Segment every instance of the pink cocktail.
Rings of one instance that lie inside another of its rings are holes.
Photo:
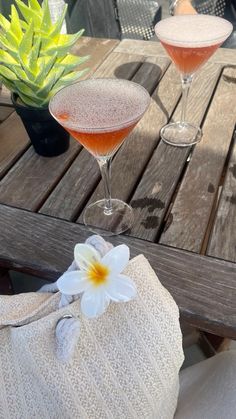
[[[98,201],[87,206],[84,213],[84,222],[92,231],[105,235],[118,234],[126,230],[131,227],[133,220],[132,208],[124,202],[118,199],[111,199],[110,182],[110,174],[111,160],[113,156],[128,135],[139,121],[149,106],[150,101],[150,97],[148,93],[142,86],[127,80],[110,79],[89,79],[66,87],[60,91],[51,99],[49,109],[56,120],[78,141],[95,157],[99,165],[104,183],[105,191],[105,198]]]
[[[188,146],[197,143],[201,138],[201,129],[194,125],[185,121],[185,118],[188,94],[194,73],[203,65],[228,37],[231,33],[233,28],[231,23],[224,19],[215,16],[194,14],[196,15],[180,15],[171,17],[163,20],[156,25],[155,30],[156,34],[169,55],[181,74],[182,88],[182,106],[181,121],[169,124],[162,128],[161,132],[161,136],[164,141],[169,144],[179,146]]]

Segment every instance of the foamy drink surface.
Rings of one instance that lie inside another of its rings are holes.
[[[53,115],[63,126],[69,130],[74,130],[86,133],[104,132],[115,131],[137,122],[142,116],[146,110],[150,101],[150,97],[147,91],[142,87],[129,81],[116,79],[91,79],[82,81],[67,87],[57,93],[50,103],[50,110]]]
[[[228,37],[232,31],[233,27],[231,23],[224,19],[216,16],[195,14],[197,15],[181,15],[170,17],[159,22],[155,27],[156,36],[163,42],[175,46],[189,48],[205,47],[223,43]]]

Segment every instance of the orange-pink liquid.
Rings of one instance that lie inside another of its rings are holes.
[[[136,124],[136,123],[124,128],[119,129],[114,131],[100,132],[82,132],[78,130],[73,130],[66,127],[63,123],[70,120],[70,115],[65,113],[61,114],[55,115],[57,119],[74,138],[79,142],[92,154],[97,157],[110,156],[118,149],[124,140],[132,130]]]
[[[215,44],[210,46],[196,47],[187,47],[177,46],[171,45],[161,41],[162,44],[175,64],[177,66],[181,73],[186,74],[192,74],[209,59],[212,54],[216,51],[221,44]]]

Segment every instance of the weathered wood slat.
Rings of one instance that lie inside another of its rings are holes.
[[[221,48],[219,48],[216,52],[210,59],[211,62],[220,63],[223,65],[228,66],[229,62],[230,64],[231,65],[236,65],[236,62],[235,49]]]
[[[35,153],[32,146],[27,150],[21,158],[0,182],[0,202],[6,204],[30,210],[35,211],[41,206],[50,192],[69,166],[81,148],[81,147],[78,143],[71,139],[71,144],[69,150],[65,153],[59,156],[53,158],[49,158],[40,156]]]
[[[231,263],[170,248],[131,237],[117,236],[109,240],[115,245],[125,243],[131,247],[131,258],[141,253],[146,256],[163,284],[171,293],[179,306],[183,318],[193,325],[210,332],[229,337],[236,338],[236,309],[235,305],[236,293],[236,265]],[[0,205],[0,266],[29,273],[49,279],[56,279],[70,264],[73,257],[73,247],[78,242],[83,242],[89,235],[88,230],[78,224],[65,221],[39,214]]]
[[[154,90],[154,86],[155,88],[158,82],[159,84],[161,79],[162,78],[171,62],[168,58],[156,57],[146,57],[144,61],[132,80],[133,81],[145,87],[151,96]]]
[[[229,163],[227,172],[220,199],[212,234],[207,252],[208,255],[236,262],[236,142],[234,145]]]
[[[135,222],[131,232],[133,236],[154,241],[162,226],[163,220],[182,172],[191,148],[182,148],[169,146],[161,142],[158,146],[149,162],[140,182],[133,196],[131,204],[134,208],[135,216]],[[195,124],[200,125],[203,119],[211,97],[221,71],[221,67],[215,65],[209,64],[197,74],[192,87],[190,91],[187,114],[187,119]],[[180,112],[181,101],[173,116],[172,120],[178,120]]]
[[[131,79],[138,69],[142,64],[144,58],[137,55],[129,54],[120,54],[112,52],[107,58],[101,65],[93,75],[93,78],[113,77],[120,78]]]
[[[236,75],[236,69],[225,69],[218,86],[205,122],[203,128],[203,136],[202,140],[195,148],[193,154],[170,215],[172,221],[168,223],[168,229],[162,234],[160,242],[172,246],[196,252],[200,252],[205,235],[215,197],[218,191],[218,186],[233,134],[235,123],[236,95],[236,84],[230,84],[224,76],[231,76]]]
[[[177,83],[178,75],[172,65],[170,66],[164,75],[152,96],[152,100],[148,110],[142,119],[134,130],[125,141],[123,145],[115,157],[112,163],[112,193],[114,197],[127,201],[133,192],[138,180],[144,169],[151,155],[159,140],[159,133],[161,126],[168,120],[168,115],[172,113],[179,99],[180,93],[180,85]],[[140,67],[140,73],[135,76],[134,80],[138,79],[141,84],[151,89],[149,75],[145,70],[146,62],[144,67]],[[101,181],[89,202],[92,202],[103,197],[103,185]],[[164,69],[166,68],[167,63],[163,61]],[[83,214],[78,218],[81,222]],[[154,78],[154,87],[157,83]],[[161,67],[161,62],[157,60]]]
[[[41,208],[39,212],[45,214],[58,217],[69,220],[74,220],[82,210],[90,195],[97,185],[100,180],[100,171],[97,163],[93,157],[84,149],[83,149],[67,171]]]
[[[13,105],[11,99],[11,92],[3,85],[1,85],[0,92],[0,105],[5,105],[11,108]]]
[[[135,54],[153,56],[166,57],[167,54],[162,46],[159,41],[154,42],[152,41],[143,41],[131,39],[123,39],[114,49],[115,52],[125,53],[129,52]],[[209,60],[208,62],[221,63],[219,64],[226,65],[231,64],[236,66],[236,58],[235,49],[219,48]]]
[[[8,118],[14,111],[13,107],[0,106],[0,122],[2,122]]]
[[[115,47],[114,52],[125,53],[137,54],[143,56],[152,56],[167,57],[167,55],[164,49],[160,43],[160,42],[145,41],[130,39],[124,39]]]
[[[76,215],[82,211],[84,205],[100,180],[100,172],[97,164],[95,160],[86,150],[82,150],[62,179],[39,211],[45,214],[54,215],[66,219],[73,220]],[[125,54],[119,54],[111,53],[109,56],[93,75],[93,77],[122,77],[128,79],[132,78],[133,74],[139,68],[142,63],[142,61],[136,59],[136,56]],[[118,68],[119,74],[115,73]],[[151,78],[149,73],[149,84]]]
[[[2,177],[29,145],[29,139],[27,135],[24,127],[20,119],[14,111],[0,126],[0,177]]]
[[[92,67],[94,70],[96,61],[99,65],[101,62],[101,57],[107,58],[106,57],[120,42],[119,40],[111,39],[106,39],[93,37],[89,37],[83,36],[78,40],[77,44],[73,47],[72,52],[77,55],[84,56],[90,55],[90,59],[87,63],[93,62]]]

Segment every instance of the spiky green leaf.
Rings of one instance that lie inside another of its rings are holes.
[[[50,72],[44,82],[42,87],[37,91],[38,96],[41,97],[46,97],[48,96],[48,92],[50,92],[57,81],[61,76],[63,73],[63,69],[58,69],[60,70],[56,71],[55,70]]]
[[[51,96],[62,87],[76,81],[84,74],[86,70],[80,71],[73,71],[80,65],[86,61],[87,57],[79,57],[69,54],[71,47],[77,42],[83,31],[73,35],[61,35],[60,32],[65,16],[67,6],[66,5],[61,16],[55,23],[52,23],[48,5],[48,0],[44,0],[41,7],[37,0],[28,0],[28,4],[23,3],[26,0],[15,0],[21,17],[14,6],[11,8],[11,23],[0,14],[0,42],[2,49],[0,47],[0,79],[11,91],[16,92],[24,103],[29,106],[46,107]]]
[[[34,44],[29,55],[28,59],[28,63],[29,67],[33,73],[34,74],[36,75],[38,71],[38,59],[40,50],[40,46],[41,42],[40,38],[36,38],[34,42]]]
[[[53,91],[58,90],[67,85],[74,83],[80,79],[87,71],[87,69],[85,69],[80,71],[74,72],[72,72],[60,78],[59,80],[54,86]]]
[[[28,23],[21,19],[20,18],[20,22],[22,30],[26,30],[25,31],[27,30],[29,25],[28,24]]]
[[[27,58],[31,51],[32,47],[34,30],[34,25],[32,20],[20,43],[19,48],[19,54],[21,58],[24,62],[28,59]]]
[[[74,45],[81,36],[83,34],[83,30],[82,30],[77,33],[73,35],[70,35],[62,34],[58,37],[57,44],[48,47],[47,50],[44,48],[42,48],[42,54],[52,54],[56,52],[59,54],[63,54],[67,53],[70,48]]]
[[[9,21],[1,14],[0,15],[0,26],[6,33],[9,30],[11,25]]]
[[[17,81],[17,78],[15,73],[5,66],[0,64],[0,75],[7,79],[11,81]]]
[[[19,66],[19,64],[17,60],[10,54],[7,51],[0,49],[0,62],[6,64],[6,65],[10,65],[14,64]]]
[[[20,0],[15,0],[16,3],[22,15],[28,24],[32,21],[34,22],[35,28],[40,28],[41,24],[41,13],[40,13],[37,11],[28,7]]]
[[[19,45],[20,40],[18,38],[10,29],[5,35],[6,40],[17,50]]]
[[[0,73],[0,82],[2,82],[9,90],[14,92],[15,87],[14,82],[13,82],[2,76],[1,75]]]
[[[23,93],[20,89],[17,89],[16,92],[19,96],[23,103],[27,105],[28,106],[32,107],[36,107],[43,108],[44,102],[41,98],[36,97],[33,99],[32,100],[32,96],[28,96]]]
[[[40,85],[40,83],[41,85],[48,75],[48,74],[54,65],[56,61],[57,57],[57,54],[52,55],[54,56],[44,57],[39,59],[38,62],[39,71],[36,78],[35,77],[35,82]],[[55,72],[56,74],[56,69]]]
[[[49,0],[44,0],[42,7],[43,13],[42,21],[41,26],[41,30],[46,32],[50,32],[52,29],[52,24],[50,12],[48,1]]]
[[[27,84],[20,80],[16,80],[15,83],[16,88],[24,94],[34,99],[38,98],[37,94],[34,92],[32,88],[27,85]]]
[[[63,66],[65,70],[66,74],[67,73],[73,70],[85,62],[89,59],[89,56],[80,57],[72,54],[68,54],[68,55],[64,57],[59,61],[56,64],[57,67]]]
[[[18,48],[17,48],[10,43],[6,38],[5,35],[0,33],[0,45],[6,50],[10,52],[14,57],[18,57]]]
[[[26,84],[31,88],[34,90],[39,87],[37,83],[36,83],[34,78],[28,76],[28,75],[25,70],[21,67],[13,65],[12,64],[11,69],[15,74],[17,79],[24,82]]]
[[[41,13],[41,9],[40,5],[37,0],[28,0],[28,1],[30,8],[36,11]]]
[[[10,29],[12,32],[18,39],[19,40],[22,38],[23,34],[20,22],[18,13],[14,5],[12,5],[11,8],[11,22]]]

